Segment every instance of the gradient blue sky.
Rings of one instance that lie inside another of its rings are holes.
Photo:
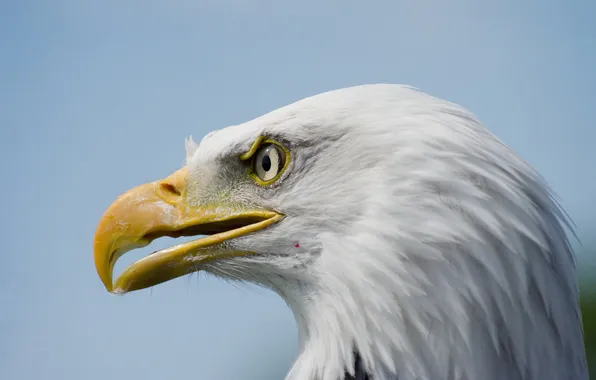
[[[596,3],[592,1],[365,1],[319,1],[161,0],[46,1],[6,0],[0,1],[0,133],[3,213],[2,224],[2,273],[0,280],[0,379],[145,379],[258,380],[282,379],[298,348],[293,318],[283,301],[271,293],[248,286],[235,286],[205,275],[179,279],[156,288],[119,297],[108,294],[97,277],[92,258],[93,230],[106,207],[122,192],[135,185],[167,175],[184,163],[183,139],[192,133],[198,140],[208,131],[239,123],[303,97],[339,87],[376,82],[406,83],[469,107],[495,133],[539,169],[556,190],[575,222],[584,245],[589,246],[595,230],[596,142]]]

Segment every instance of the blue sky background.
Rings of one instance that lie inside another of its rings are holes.
[[[596,3],[592,1],[362,1],[156,0],[51,1],[0,0],[0,166],[3,180],[0,189],[3,204],[0,291],[0,379],[148,379],[254,380],[282,379],[298,350],[294,319],[282,300],[269,292],[246,286],[235,286],[205,275],[182,278],[153,289],[118,297],[106,293],[96,274],[92,257],[93,234],[100,216],[117,195],[133,186],[165,176],[185,163],[183,140],[190,133],[199,139],[210,130],[245,121],[305,96],[345,86],[379,82],[405,83],[471,108],[489,128],[543,173],[577,224],[584,247],[594,246],[596,227],[596,148]],[[154,248],[170,244],[162,240]],[[589,261],[583,253],[580,265]]]

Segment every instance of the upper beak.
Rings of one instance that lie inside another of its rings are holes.
[[[252,252],[238,252],[225,247],[224,241],[262,229],[282,219],[283,215],[273,211],[222,204],[189,205],[187,195],[187,168],[185,167],[165,179],[139,186],[120,196],[107,210],[101,220],[95,235],[94,250],[95,263],[98,274],[108,291],[118,293],[146,288],[198,270],[203,263],[223,257],[229,257],[249,254]],[[148,245],[154,239],[164,236],[176,237],[198,235],[211,235],[153,253],[132,264],[113,283],[113,274],[114,266],[119,257],[130,250]]]

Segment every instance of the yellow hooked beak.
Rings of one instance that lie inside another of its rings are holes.
[[[163,180],[142,185],[123,194],[108,208],[101,220],[95,235],[94,254],[96,269],[107,290],[116,293],[123,293],[153,286],[201,269],[201,264],[221,258],[248,255],[252,252],[238,252],[227,247],[223,243],[230,239],[260,230],[283,219],[283,215],[273,211],[253,209],[223,204],[209,204],[192,206],[187,203],[187,168],[185,167]],[[174,237],[210,235],[205,237],[156,252],[139,260],[130,266],[113,282],[113,272],[116,261],[128,251],[148,245],[152,240],[165,236]]]

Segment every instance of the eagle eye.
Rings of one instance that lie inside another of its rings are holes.
[[[253,145],[250,151],[242,156],[241,159],[246,160],[250,160],[250,175],[259,184],[265,186],[272,184],[280,178],[289,163],[290,155],[289,151],[282,145],[276,141],[260,137]]]
[[[253,168],[254,172],[259,179],[264,182],[268,182],[274,180],[282,171],[285,165],[285,153],[280,147],[275,144],[270,143],[262,145],[256,153],[253,163]]]

